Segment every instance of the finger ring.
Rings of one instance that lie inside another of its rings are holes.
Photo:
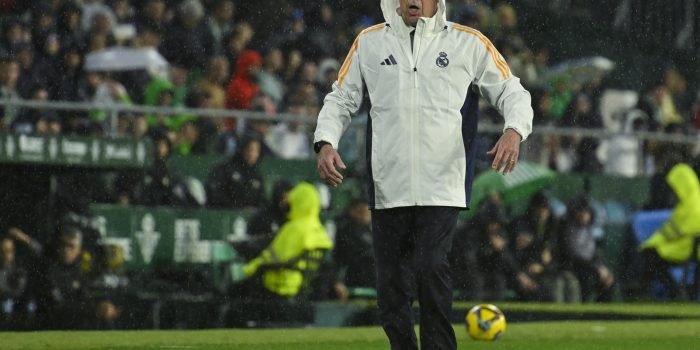
[[[516,160],[512,159],[511,158],[510,163],[514,163],[515,161]]]

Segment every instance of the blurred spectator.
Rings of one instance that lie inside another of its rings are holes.
[[[218,164],[210,171],[206,185],[208,205],[215,208],[235,208],[253,211],[264,205],[263,180],[258,168],[261,143],[257,138],[245,138],[240,142],[235,155]]]
[[[640,110],[633,109],[625,113],[625,120],[621,132],[610,139],[602,142],[597,152],[598,157],[604,165],[605,173],[628,177],[636,177],[644,174],[644,155],[643,142],[638,139],[635,135],[637,131],[647,131],[647,123],[648,117]]]
[[[20,114],[18,116],[13,122],[11,128],[13,132],[23,134],[60,134],[61,129],[57,114],[52,110],[42,109],[26,108],[21,110]],[[31,93],[30,99],[36,101],[48,101],[48,92],[42,87],[36,86]],[[58,130],[52,124],[54,123],[58,124]]]
[[[561,232],[562,236],[559,249],[562,270],[572,272],[579,281],[581,288],[581,301],[588,301],[592,298],[598,301],[611,301],[615,279],[611,271],[604,263],[593,231],[594,211],[587,197],[579,196],[571,200],[567,205],[567,216]]]
[[[2,38],[0,41],[0,47],[2,50],[4,55],[13,56],[18,45],[30,43],[31,36],[27,37],[28,32],[24,23],[18,19],[9,18],[2,25]]]
[[[166,0],[145,0],[143,5],[143,10],[139,12],[139,16],[137,18],[137,26],[140,32],[146,28],[151,28],[157,32],[161,32],[165,31],[168,21],[169,21]]]
[[[37,318],[41,323],[41,329],[85,329],[93,318],[90,296],[88,292],[88,272],[90,268],[91,256],[82,250],[83,238],[82,232],[78,228],[66,226],[62,228],[57,239],[56,250],[51,252],[43,261],[36,274],[31,277],[31,290],[35,294],[37,305]]]
[[[652,127],[653,130],[666,127],[666,125],[674,123],[682,123],[683,119],[676,106],[672,96],[667,87],[662,84],[657,84],[648,89],[640,100],[637,108],[639,108],[651,117]]]
[[[177,12],[177,18],[165,33],[165,35],[161,44],[159,50],[170,63],[176,65],[189,69],[195,68],[200,69],[204,68],[209,57],[214,54],[215,46],[214,39],[206,24],[203,20],[205,15],[203,7],[199,0],[185,0],[178,5]]]
[[[475,268],[466,270],[467,275],[459,276],[454,286],[466,289],[466,298],[474,300],[494,301],[506,299],[507,284],[511,283],[519,289],[534,292],[539,288],[538,284],[523,271],[519,267],[508,246],[508,239],[505,227],[506,220],[500,197],[493,195],[481,206],[477,215],[455,238],[455,248],[461,257],[454,260],[460,265],[465,264],[473,264]]]
[[[303,58],[301,53],[298,49],[294,49],[288,52],[288,57],[286,61],[287,63],[286,69],[283,74],[285,83],[288,85],[294,82],[297,77],[298,72],[303,62]]]
[[[0,240],[0,329],[4,330],[17,328],[16,322],[17,306],[19,306],[19,301],[26,289],[27,283],[27,271],[17,263],[16,252],[14,241],[10,237],[3,236]]]
[[[531,198],[528,207],[522,217],[516,219],[511,231],[513,235],[510,243],[512,253],[517,263],[539,287],[535,289],[522,289],[516,291],[520,299],[536,301],[552,301],[563,302],[564,298],[555,294],[555,282],[557,275],[557,267],[554,258],[559,227],[558,223],[551,210],[548,196],[540,191]]]
[[[288,196],[293,186],[286,180],[280,180],[273,185],[271,202],[256,214],[251,220],[248,229],[250,240],[244,247],[237,246],[236,249],[242,253],[247,261],[260,254],[264,248],[270,244],[286,221],[289,213],[289,203]]]
[[[236,69],[234,77],[229,83],[227,90],[227,100],[226,107],[232,109],[249,109],[254,96],[260,92],[260,87],[257,82],[258,76],[261,70],[262,58],[257,52],[250,50],[245,50],[240,55],[236,63]]]
[[[82,61],[83,47],[79,44],[75,43],[63,47],[61,58],[57,65],[60,69],[61,73],[56,81],[47,81],[50,98],[53,100],[68,101],[78,101],[82,98],[84,94],[81,90],[81,81],[83,76],[82,65]]]
[[[224,37],[223,42],[223,53],[228,58],[230,65],[235,65],[238,61],[240,55],[248,46],[254,36],[254,32],[249,23],[241,22],[234,27],[233,31]]]
[[[688,164],[682,163],[673,167],[666,177],[666,181],[672,187],[678,202],[674,207],[670,218],[647,240],[641,244],[645,259],[642,280],[643,287],[650,291],[653,280],[659,280],[666,289],[672,299],[687,300],[687,294],[673,278],[668,270],[670,266],[684,263],[690,259],[697,259],[697,239],[700,235],[700,182],[696,173]]]
[[[84,0],[82,7],[81,27],[86,32],[91,32],[96,31],[104,33],[111,33],[112,27],[116,22],[116,18],[111,7],[103,3],[103,0]]]
[[[674,166],[680,163],[688,162],[691,158],[690,152],[688,145],[679,143],[669,142],[651,142],[646,145],[653,160],[653,175],[650,180],[650,197],[645,205],[645,209],[651,210],[656,209],[666,209],[674,207],[677,201],[677,198],[666,180],[666,176]],[[668,134],[673,134],[684,135],[685,131],[683,126],[678,124],[670,124],[664,128],[664,132]]]
[[[300,292],[303,285],[308,285],[312,282],[304,279],[312,277],[305,272],[313,272],[318,269],[323,256],[321,252],[330,250],[333,246],[319,217],[321,206],[318,192],[313,185],[306,183],[300,183],[293,188],[289,194],[289,220],[281,229],[279,233],[268,247],[257,257],[247,263],[244,267],[244,273],[247,278],[260,275],[260,279],[255,279],[250,282],[253,286],[250,296],[254,298],[271,299],[289,297],[294,297]],[[292,266],[283,266],[290,263]]]
[[[229,33],[233,28],[233,20],[235,12],[235,3],[231,0],[216,0],[208,18],[207,23],[215,44],[215,52],[220,54],[222,51],[222,45],[225,34]]]
[[[574,99],[570,106],[566,110],[560,122],[562,126],[593,129],[603,128],[602,117],[593,109],[590,97],[584,94],[579,94]],[[572,170],[577,172],[592,173],[598,173],[602,168],[596,156],[596,151],[598,147],[598,139],[593,137],[579,137],[575,136],[570,138],[570,142],[575,145],[576,161]]]
[[[152,167],[146,171],[141,183],[138,187],[140,192],[133,195],[137,200],[138,204],[150,206],[183,206],[188,207],[197,206],[197,202],[192,196],[187,187],[182,180],[168,165],[168,160],[171,154],[171,143],[165,135],[159,134],[154,137],[155,157]],[[114,187],[123,188],[128,186],[128,183]],[[127,192],[123,190],[120,192]]]
[[[305,125],[298,122],[281,122],[271,128],[270,135],[270,146],[275,154],[282,159],[309,159],[311,155],[311,140],[309,137],[309,133]],[[287,113],[299,116],[308,116],[308,111],[300,98],[295,98],[290,104]]]
[[[285,87],[280,74],[284,66],[284,58],[280,49],[274,47],[268,50],[265,56],[262,71],[259,73],[258,80],[260,86],[260,90],[266,95],[272,99],[276,106],[279,106],[283,99],[285,92]]]
[[[317,86],[318,90],[321,100],[329,93],[332,91],[333,84],[337,79],[338,72],[340,65],[338,61],[334,59],[328,59],[323,60],[319,64],[318,71]]]
[[[371,213],[365,199],[356,199],[351,201],[342,215],[335,220],[337,229],[335,239],[334,260],[337,273],[334,289],[337,298],[342,301],[346,301],[350,295],[349,291],[353,288],[375,288],[375,274],[373,242],[371,228]]]
[[[211,57],[208,62],[204,77],[194,85],[195,88],[209,95],[211,108],[215,108],[222,109],[226,107],[226,96],[225,85],[228,81],[230,76],[230,70],[229,63],[224,56],[220,55]]]
[[[96,270],[90,284],[89,288],[95,303],[95,311],[97,318],[97,324],[92,328],[105,329],[113,329],[128,326],[121,323],[120,319],[127,302],[129,280],[124,270],[124,264],[125,260],[123,251],[121,247],[117,245],[106,245],[104,248],[104,253],[96,265]]]
[[[81,21],[82,11],[80,6],[72,0],[64,1],[59,10],[57,18],[57,32],[62,45],[75,45],[79,43],[84,43],[85,34],[81,27]]]
[[[323,2],[310,14],[309,25],[305,37],[305,45],[300,46],[305,49],[304,56],[308,59],[318,61],[323,58],[332,57],[336,54],[336,48],[333,44],[335,41],[335,34],[337,31],[338,22],[334,15],[333,9],[327,2]]]
[[[17,85],[20,73],[20,68],[18,63],[16,60],[9,58],[0,58],[0,99],[7,100],[17,99],[20,97],[17,90]],[[0,129],[2,129],[6,126],[11,124],[17,116],[18,111],[17,107],[8,106],[0,108]]]

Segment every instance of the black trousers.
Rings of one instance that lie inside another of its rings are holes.
[[[411,305],[416,296],[420,305],[420,341],[422,350],[456,350],[455,334],[449,319],[452,305],[452,285],[449,272],[448,255],[451,247],[459,209],[451,207],[415,207],[372,210],[372,223],[377,275],[377,292],[381,323],[389,339],[392,350],[418,350]]]

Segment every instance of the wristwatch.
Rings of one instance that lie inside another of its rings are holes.
[[[323,146],[328,144],[329,146],[330,144],[330,143],[326,141],[319,141],[313,144],[315,145],[313,146],[315,153],[317,153],[318,154]]]

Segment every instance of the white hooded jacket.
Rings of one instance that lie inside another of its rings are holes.
[[[505,61],[487,38],[474,29],[446,21],[445,0],[439,0],[438,13],[432,18],[422,17],[417,23],[412,50],[410,36],[412,28],[406,25],[398,14],[399,0],[382,0],[381,5],[386,22],[365,29],[356,38],[334,84],[332,92],[327,95],[318,120],[313,142],[326,141],[337,149],[339,139],[350,123],[351,114],[357,113],[363,97],[363,87],[367,88],[371,103],[371,108],[367,131],[367,155],[369,175],[368,195],[370,207],[376,209],[410,206],[439,206],[468,207],[473,175],[474,148],[472,142],[476,133],[476,115],[478,98],[471,85],[475,85],[482,96],[488,100],[505,118],[505,129],[512,128],[525,139],[531,132],[533,115],[529,94],[511,73]]]

